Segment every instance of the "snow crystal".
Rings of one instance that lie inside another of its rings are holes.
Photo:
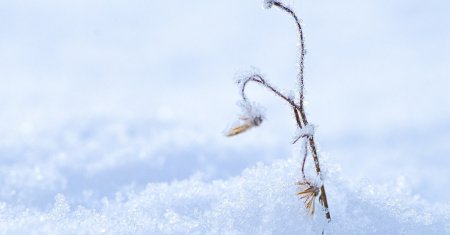
[[[309,137],[314,135],[315,131],[315,126],[311,124],[307,124],[309,125],[303,126],[303,127],[298,129],[296,134],[298,135],[296,136],[305,136]]]
[[[315,126],[310,124],[307,125],[302,127],[303,128],[298,128],[294,139],[294,143],[298,141],[299,139],[304,138],[308,138],[313,136],[315,132]]]

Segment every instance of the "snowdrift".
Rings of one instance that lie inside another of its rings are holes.
[[[100,200],[98,208],[89,208],[69,203],[63,194],[56,195],[53,207],[49,209],[33,209],[4,203],[0,203],[0,230],[2,234],[173,234],[320,234],[323,228],[330,234],[450,234],[449,205],[432,205],[416,196],[409,194],[401,179],[396,180],[388,185],[370,185],[366,183],[351,185],[339,177],[338,167],[327,166],[326,179],[332,217],[332,222],[328,224],[323,219],[322,211],[318,210],[314,218],[307,216],[301,201],[297,198],[295,180],[298,175],[298,159],[294,157],[289,159],[277,161],[270,165],[259,164],[245,170],[238,176],[225,180],[206,182],[199,177],[168,183],[151,183],[141,190],[136,190],[131,187],[117,191],[114,197],[105,197]]]

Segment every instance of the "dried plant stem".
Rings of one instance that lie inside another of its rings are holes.
[[[312,135],[309,139],[310,149],[311,147],[312,156],[314,160],[317,176],[321,177],[321,173],[318,155],[317,152],[315,145],[314,138]],[[321,200],[323,204],[323,206],[325,210],[325,215],[327,220],[329,221],[331,220],[331,216],[329,210],[327,198],[324,184],[322,181],[321,192]]]
[[[302,128],[302,124],[300,118],[296,109],[295,110],[295,106],[293,109],[295,118],[298,126],[300,127],[298,128]]]
[[[304,108],[304,60],[306,53],[304,42],[304,39],[302,27],[300,20],[292,10],[291,8],[278,1],[273,1],[273,5],[288,13],[294,18],[299,34],[300,57],[299,64],[299,71],[297,78],[299,85],[299,100],[298,105],[294,99],[283,94],[270,84],[260,75],[256,73],[248,76],[238,82],[241,86],[241,95],[243,100],[247,102],[247,98],[245,92],[246,87],[249,82],[255,82],[265,87],[287,102],[292,106],[297,124],[299,128],[305,127],[309,124],[306,115]],[[319,178],[322,180],[320,165],[315,141],[313,135],[301,135],[292,143],[296,143],[300,139],[307,138],[307,143],[305,143],[305,149],[301,168],[303,180],[306,181],[306,178],[304,170],[306,160],[308,153],[308,143],[314,163],[316,172]],[[330,221],[331,220],[325,188],[323,181],[320,190],[320,201],[324,207],[326,220]]]
[[[301,170],[302,176],[303,181],[306,181],[306,177],[304,169],[305,169],[305,165],[307,156],[307,145],[305,142],[304,147],[303,158]],[[295,107],[293,107],[293,111],[294,113],[295,119],[299,128],[302,128],[302,124],[299,116],[297,111]],[[294,144],[297,140],[296,140],[292,143]]]
[[[298,77],[300,98],[299,96],[299,108],[293,112],[299,112],[302,118],[304,126],[308,125],[306,114],[304,110],[304,60],[306,52],[304,43],[304,39],[303,32],[300,20],[293,11],[293,10],[281,3],[275,0],[274,5],[278,7],[282,10],[290,14],[294,18],[299,34],[300,53],[299,72]],[[317,175],[321,178],[321,173],[319,160],[316,147],[315,141],[313,136],[309,136],[309,143],[312,154],[314,161]],[[328,207],[328,203],[324,184],[322,182],[321,191],[321,200],[324,207],[327,220],[330,221],[331,219],[330,213]],[[299,116],[296,114],[296,118]],[[298,125],[300,123],[297,121]],[[301,128],[301,125],[298,126]]]
[[[282,10],[290,14],[294,19],[298,30],[299,36],[300,53],[299,68],[299,72],[297,76],[297,78],[299,85],[299,96],[300,103],[299,101],[300,112],[301,116],[304,121],[306,120],[306,115],[304,111],[303,112],[304,94],[304,60],[306,53],[304,39],[303,32],[300,20],[290,7],[286,6],[282,3],[277,1],[275,1],[273,5],[278,7]]]
[[[283,94],[272,86],[272,85],[265,81],[261,75],[257,74],[253,74],[243,79],[245,80],[240,80],[239,83],[242,83],[241,91],[241,95],[243,100],[246,101],[248,100],[246,96],[245,91],[247,84],[252,81],[257,83],[265,87],[276,94],[278,96],[286,101],[293,107],[297,110],[300,111],[301,107],[295,103],[295,101],[291,98]]]
[[[307,157],[308,153],[307,150],[308,150],[307,146],[308,148],[306,141],[304,144],[304,150],[303,154],[304,154],[302,162],[301,172],[302,172],[303,181],[306,181],[306,179],[305,170],[304,172]]]
[[[247,84],[252,81],[257,83],[265,87],[276,94],[278,96],[288,102],[293,108],[297,124],[301,129],[304,126],[309,125],[305,115],[303,119],[303,124],[302,123],[299,114],[304,113],[304,109],[295,103],[295,101],[288,97],[289,96],[284,95],[270,84],[263,79],[261,75],[257,74],[253,74],[238,82],[242,83],[241,92],[242,97],[245,102],[249,99],[246,96],[245,91]],[[314,162],[317,175],[321,178],[321,172],[320,165],[315,142],[313,136],[306,136],[303,138],[308,138],[311,151]],[[330,221],[331,219],[330,213],[329,211],[325,188],[323,182],[320,189],[321,193],[321,201],[323,204],[325,211],[326,220]],[[302,174],[305,179],[304,172],[304,161],[302,164]]]
[[[321,178],[321,172],[319,160],[316,147],[316,146],[313,135],[309,138],[309,143],[316,170],[317,175]],[[324,184],[322,182],[322,185],[320,189],[321,191],[321,200],[324,206],[326,219],[329,221],[331,220],[331,216],[328,207],[328,203]],[[304,152],[305,152],[304,158],[302,164],[302,175],[305,180],[304,165],[305,167],[305,165],[307,153],[307,149],[305,148]],[[299,121],[299,117],[298,112],[295,108],[294,110],[297,122],[299,128],[302,128],[302,124]]]

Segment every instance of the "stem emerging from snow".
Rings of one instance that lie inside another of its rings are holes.
[[[265,80],[262,75],[255,73],[249,75],[237,81],[239,82],[242,99],[246,102],[248,101],[245,91],[246,87],[249,82],[254,82],[263,86],[287,102],[292,106],[298,128],[307,128],[308,122],[304,108],[304,61],[306,52],[305,47],[303,32],[301,21],[289,6],[287,6],[280,2],[275,0],[265,0],[265,4],[266,8],[270,8],[271,6],[275,6],[292,16],[295,21],[299,35],[300,56],[299,63],[299,71],[297,77],[299,91],[299,98],[298,105],[295,101],[295,99],[285,95],[279,91]],[[316,172],[319,178],[323,181],[320,168],[319,157],[317,151],[316,144],[314,140],[314,132],[301,134],[293,141],[294,145],[298,140],[303,139],[305,140],[304,145],[304,153],[301,171],[302,171],[303,182],[299,183],[305,186],[305,184],[310,186],[309,190],[313,188],[310,184],[306,182],[306,178],[304,170],[306,160],[308,153],[308,142],[309,144],[309,149],[313,158]],[[326,220],[330,221],[331,220],[325,188],[323,182],[320,188],[320,201],[324,207]],[[303,191],[299,194],[310,193],[310,191]],[[314,208],[309,204],[308,202],[309,208]]]
[[[291,8],[278,1],[274,1],[273,5],[278,7],[282,10],[290,14],[294,19],[298,29],[299,35],[300,52],[299,73],[297,77],[299,84],[299,91],[300,95],[299,102],[299,108],[294,110],[297,119],[298,121],[298,116],[297,112],[299,112],[302,118],[304,126],[308,125],[306,114],[304,110],[304,60],[306,52],[305,47],[303,32],[300,20],[296,15]],[[317,175],[321,178],[321,172],[320,165],[315,142],[313,136],[309,136],[309,141],[310,147],[314,161],[315,166]],[[329,221],[331,220],[325,188],[324,184],[322,184],[321,189],[321,200],[323,204],[325,211],[327,220]],[[302,128],[302,125],[297,121],[299,128]],[[303,172],[303,165],[302,170]]]
[[[305,89],[304,80],[304,64],[306,52],[305,47],[305,40],[303,36],[303,31],[302,26],[300,20],[291,8],[278,1],[274,1],[273,5],[290,14],[294,19],[299,33],[300,55],[299,72],[297,78],[300,86],[299,90],[300,94],[299,108],[294,110],[299,128],[303,128],[301,124],[298,120],[298,111],[303,119],[303,124],[304,126],[308,125],[308,121],[306,115],[303,104],[304,98],[304,87]],[[311,149],[313,160],[314,158],[314,164],[316,168],[316,172],[319,177],[322,178],[321,175],[319,159],[317,152],[316,144],[312,135],[309,139],[309,145]],[[320,189],[322,202],[325,209],[325,216],[329,222],[331,218],[330,212],[328,208],[328,202],[325,190],[324,184],[323,183]],[[303,176],[304,174],[303,169],[304,165],[302,167]]]

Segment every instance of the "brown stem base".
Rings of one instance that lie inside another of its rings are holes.
[[[309,139],[309,143],[316,170],[317,175],[321,178],[321,172],[319,160],[317,152],[316,143],[315,145],[314,137],[310,137]],[[325,216],[328,222],[331,221],[331,216],[329,210],[328,201],[327,199],[325,187],[323,183],[320,189],[321,193],[321,199],[320,197],[323,206],[325,210]],[[300,117],[299,112],[294,106],[294,113],[296,120],[297,124],[301,129],[303,125],[300,120]],[[301,109],[300,113],[302,114],[303,120],[305,124],[306,125],[307,125],[306,116],[303,111],[303,109]],[[302,174],[303,178],[305,178],[304,167],[304,163],[306,162],[303,162],[302,167]]]
[[[311,150],[315,165],[317,174],[321,179],[321,171],[316,146],[314,139],[314,137],[310,137],[309,140],[309,142]],[[331,215],[330,215],[328,203],[326,193],[324,184],[322,182],[321,190],[320,188],[321,194],[321,199],[323,206],[325,210],[325,215],[327,220],[330,221],[331,219]]]

